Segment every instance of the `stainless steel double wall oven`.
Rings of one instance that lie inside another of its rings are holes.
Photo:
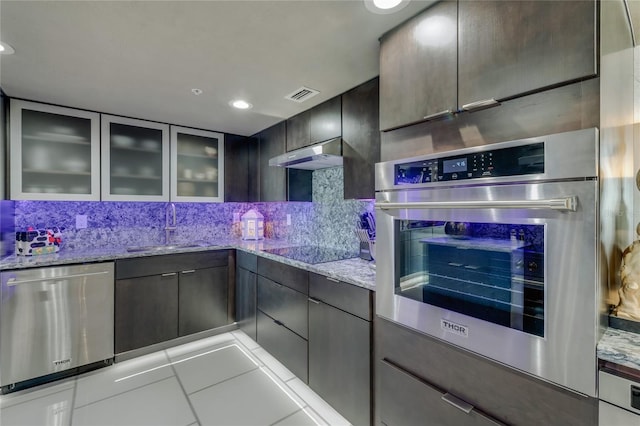
[[[378,315],[567,388],[592,396],[596,394],[596,351],[599,299],[597,262],[598,240],[598,129],[588,129],[566,133],[501,143],[376,164],[376,210],[378,227],[377,284],[377,305]]]

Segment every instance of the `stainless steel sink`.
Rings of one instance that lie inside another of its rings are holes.
[[[175,244],[173,245],[163,245],[145,246],[141,246],[127,247],[127,252],[146,252],[163,251],[176,249],[202,247],[202,244]]]

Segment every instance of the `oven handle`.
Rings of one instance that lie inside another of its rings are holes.
[[[381,201],[375,204],[376,209],[385,210],[412,209],[549,209],[559,211],[576,211],[578,203],[577,197],[572,196],[570,197],[558,198],[542,200],[517,200],[495,201],[459,201],[437,202],[404,202],[402,203]]]

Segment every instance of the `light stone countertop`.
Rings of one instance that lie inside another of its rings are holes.
[[[110,261],[121,259],[180,253],[196,252],[221,249],[234,249],[241,250],[339,280],[344,282],[375,291],[375,268],[372,263],[358,258],[315,264],[309,264],[264,252],[266,249],[296,246],[285,241],[276,240],[244,241],[240,239],[229,239],[206,243],[196,247],[185,247],[166,250],[135,252],[128,252],[126,247],[111,247],[80,251],[62,250],[59,253],[35,256],[21,256],[11,255],[0,260],[0,271],[52,266]]]
[[[640,334],[609,327],[607,329],[597,345],[597,355],[599,359],[632,368],[640,371]]]

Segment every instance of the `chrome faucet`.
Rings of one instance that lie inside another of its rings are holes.
[[[176,209],[174,203],[167,203],[165,210],[165,244],[169,245],[171,233],[177,229],[176,218]]]

